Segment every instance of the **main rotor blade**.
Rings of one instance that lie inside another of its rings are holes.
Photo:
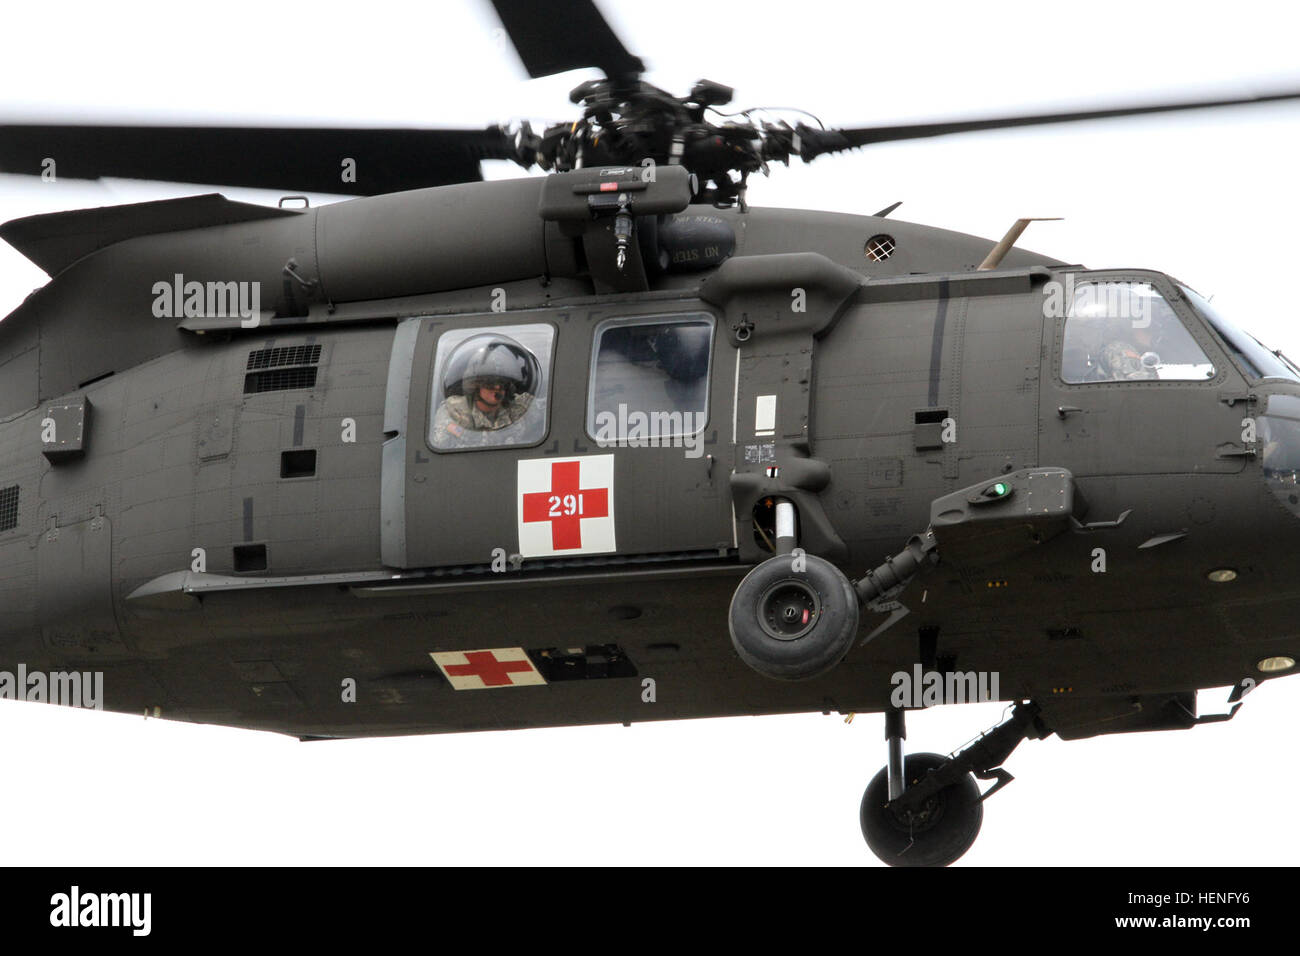
[[[491,0],[530,77],[537,78],[581,68],[597,67],[610,79],[633,79],[645,71],[643,62],[627,50],[592,0],[566,0],[550,3],[539,0]]]
[[[508,135],[497,127],[480,130],[420,129],[357,129],[0,124],[0,172],[86,179],[113,177],[351,195],[373,195],[416,188],[482,180],[480,160],[510,158],[514,149]]]
[[[1071,111],[980,119],[826,130],[809,130],[810,136],[801,128],[800,155],[805,161],[826,153],[884,142],[910,140],[959,133],[1122,117],[1147,114],[1282,101],[1300,98],[1300,91],[1285,92],[1241,97],[1143,105],[1084,111]]]

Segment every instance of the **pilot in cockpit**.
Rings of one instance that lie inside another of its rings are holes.
[[[468,340],[449,361],[443,384],[444,399],[435,414],[432,432],[434,448],[461,446],[509,443],[519,438],[514,427],[524,421],[533,405],[539,375],[538,360],[519,343],[505,335],[490,335]]]
[[[1144,325],[1127,318],[1112,318],[1106,322],[1105,343],[1097,357],[1093,379],[1099,381],[1147,380],[1159,378],[1155,367],[1160,363],[1153,350],[1155,319]]]

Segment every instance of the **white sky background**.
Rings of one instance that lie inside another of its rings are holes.
[[[265,734],[0,701],[6,767],[6,859],[38,864],[459,863],[782,863],[875,865],[857,829],[860,792],[885,759],[880,716],[763,718],[308,744]],[[832,126],[898,122],[1300,87],[1294,49],[1298,15],[1282,3],[870,4],[814,0],[707,3],[658,0],[604,5],[629,47],[648,61],[651,82],[681,94],[701,75],[737,87],[736,108],[767,105],[804,107]],[[1300,201],[1295,180],[1300,104],[960,136],[875,147],[751,179],[750,203],[867,213],[902,198],[896,217],[996,238],[1019,216],[1065,216],[1065,222],[1033,224],[1021,243],[1073,263],[1160,268],[1185,280],[1269,344],[1300,356],[1300,322],[1291,285],[1300,253]],[[577,115],[566,94],[586,73],[528,82],[511,49],[496,47],[491,9],[475,0],[274,5],[263,0],[194,8],[172,3],[10,5],[0,40],[0,118],[475,126],[522,116],[555,120]],[[1292,864],[1300,855],[1300,834],[1288,819],[1295,788],[1300,681],[1279,681],[1255,691],[1235,721],[1188,732],[1025,742],[1006,765],[1019,779],[987,803],[983,833],[961,864]],[[0,218],[211,191],[140,183],[51,184],[0,175]],[[909,750],[950,751],[999,719],[1000,705],[942,708],[909,716]],[[0,249],[0,315],[47,279],[7,245]],[[275,194],[224,188],[229,197],[274,203]],[[490,176],[520,175],[508,164]]]

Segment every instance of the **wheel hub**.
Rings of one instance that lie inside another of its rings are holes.
[[[918,808],[906,809],[895,809],[890,805],[891,815],[902,828],[917,832],[926,830],[937,824],[943,818],[943,802],[937,795],[927,798]]]
[[[811,631],[815,625],[821,610],[821,603],[817,592],[804,582],[796,580],[784,580],[774,584],[767,589],[760,599],[759,623],[769,636],[782,641],[797,640]]]

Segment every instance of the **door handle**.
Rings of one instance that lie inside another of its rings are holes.
[[[1249,445],[1243,445],[1233,442],[1229,442],[1218,445],[1216,451],[1216,457],[1221,459],[1228,458],[1254,458],[1257,454],[1257,449]]]
[[[1080,407],[1062,405],[1057,407],[1057,413],[1059,418],[1064,419],[1071,413],[1080,412],[1084,411]]]

